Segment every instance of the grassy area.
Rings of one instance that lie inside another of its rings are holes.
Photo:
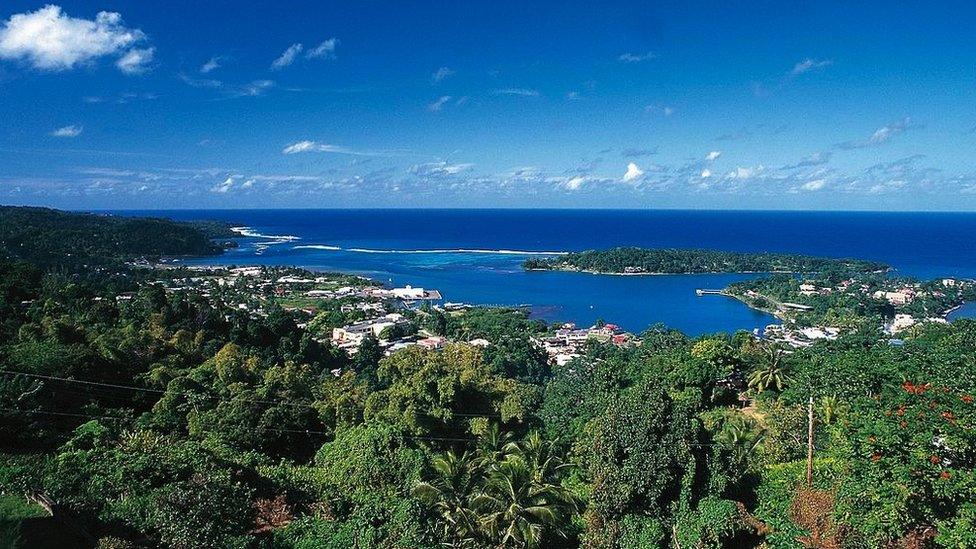
[[[27,501],[22,495],[0,495],[0,549],[13,549],[27,546],[23,533],[23,525],[31,519],[36,519],[47,517],[47,512],[40,506]]]
[[[34,503],[27,501],[22,495],[16,494],[0,495],[0,521],[18,521],[30,518],[34,518],[47,516],[47,512],[40,506]]]

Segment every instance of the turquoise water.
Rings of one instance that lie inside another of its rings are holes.
[[[734,251],[772,251],[881,260],[890,263],[901,273],[921,277],[976,276],[976,248],[971,235],[976,234],[976,214],[891,213],[753,212],[598,210],[201,210],[124,213],[160,215],[180,219],[222,219],[267,236],[243,238],[240,248],[201,263],[298,265],[314,269],[360,274],[391,284],[438,288],[448,301],[498,305],[530,305],[536,317],[587,324],[601,318],[636,332],[659,322],[691,334],[758,328],[775,321],[772,317],[749,309],[737,301],[718,296],[696,297],[696,288],[719,288],[750,275],[606,276],[557,272],[523,272],[520,262],[534,253],[598,249],[621,245],[707,248]]]

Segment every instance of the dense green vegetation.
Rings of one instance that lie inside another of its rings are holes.
[[[951,309],[976,298],[976,285],[967,280],[954,281],[952,286],[946,286],[942,280],[921,281],[905,277],[895,277],[872,273],[847,276],[839,276],[835,273],[802,278],[781,274],[733,283],[727,288],[728,293],[759,309],[776,311],[773,301],[794,303],[809,306],[809,311],[789,311],[787,316],[798,325],[826,325],[850,328],[865,324],[878,325],[893,318],[897,314],[906,314],[918,318],[941,317]],[[908,290],[912,299],[904,304],[893,304],[882,296],[889,291],[902,292]],[[804,286],[817,288],[805,293],[800,288]]]
[[[788,352],[741,332],[692,338],[666,328],[651,328],[629,347],[594,342],[565,367],[551,367],[529,338],[547,329],[516,309],[418,310],[413,319],[421,328],[456,340],[440,352],[411,347],[385,357],[367,343],[352,360],[300,327],[295,313],[264,303],[262,314],[227,305],[217,296],[165,290],[151,281],[186,273],[159,270],[42,268],[14,260],[0,263],[0,495],[0,527],[19,536],[18,524],[35,512],[18,498],[26,492],[45,493],[105,547],[403,548],[888,547],[973,547],[976,543],[976,321],[924,325],[906,335],[904,346],[893,346],[869,323],[835,341]],[[812,482],[806,479],[809,412],[813,419]],[[491,342],[484,348],[463,343],[477,337]],[[323,311],[319,329],[331,322],[332,311]]]
[[[691,249],[651,249],[631,247],[619,247],[606,250],[593,250],[573,253],[551,258],[529,258],[524,263],[524,268],[531,270],[571,270],[611,274],[663,273],[668,274],[697,273],[772,273],[777,272],[808,273],[835,270],[847,272],[870,272],[887,270],[889,266],[878,262],[850,259],[834,259],[793,254],[769,253],[746,253]]]
[[[232,237],[225,224],[214,222],[182,223],[164,219],[123,217],[94,214],[74,213],[44,208],[0,206],[0,255],[37,264],[59,264],[63,265],[102,264],[112,261],[145,257],[207,255],[220,254],[223,248],[211,239]]]

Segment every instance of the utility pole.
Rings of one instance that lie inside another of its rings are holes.
[[[814,437],[814,412],[813,405],[814,401],[811,393],[808,402],[808,430],[807,453],[806,479],[808,488],[812,488],[813,467]]]

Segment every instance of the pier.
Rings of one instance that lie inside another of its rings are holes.
[[[696,289],[696,295],[700,297],[704,295],[726,295],[725,290],[709,289]]]

